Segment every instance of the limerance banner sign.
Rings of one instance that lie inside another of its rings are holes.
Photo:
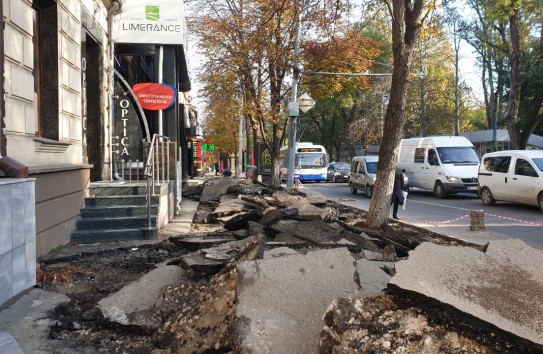
[[[122,2],[121,12],[114,16],[112,31],[114,41],[118,43],[168,44],[184,44],[185,30],[185,23],[183,1],[175,0],[131,0]]]

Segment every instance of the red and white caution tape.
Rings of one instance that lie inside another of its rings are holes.
[[[466,214],[466,215],[461,216],[451,220],[441,221],[432,221],[422,220],[407,218],[401,218],[404,220],[408,220],[421,223],[434,224],[445,224],[450,223],[466,218],[470,216],[470,214]]]
[[[407,218],[401,218],[404,220],[409,220],[414,222],[430,224],[445,224],[450,223],[466,218],[470,217],[470,213],[465,215],[461,216],[451,220],[441,221],[432,221],[415,219]],[[529,221],[512,218],[498,215],[490,213],[488,213],[485,211],[483,215],[488,216],[515,222],[520,223],[526,224],[534,226],[543,226],[543,224]]]
[[[491,216],[499,219],[503,219],[516,222],[522,223],[535,226],[543,226],[543,224],[539,223],[522,220],[508,217],[501,216],[485,212],[485,215]]]

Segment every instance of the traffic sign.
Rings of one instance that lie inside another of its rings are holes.
[[[298,99],[299,107],[300,110],[305,113],[306,112],[312,108],[315,104],[315,102],[307,93],[303,93]]]

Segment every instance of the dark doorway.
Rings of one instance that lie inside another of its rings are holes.
[[[104,124],[101,112],[101,105],[102,93],[101,84],[102,60],[100,52],[100,47],[88,33],[83,32],[82,37],[82,54],[81,58],[82,88],[82,117],[83,139],[83,155],[86,162],[93,165],[90,174],[91,181],[98,181],[102,180],[102,160],[104,144],[103,128]]]

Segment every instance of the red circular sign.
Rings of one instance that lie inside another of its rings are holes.
[[[133,90],[136,96],[136,97],[143,109],[150,110],[162,110],[168,108],[174,104],[176,93],[176,89],[173,85],[154,83],[140,83],[133,86]]]

